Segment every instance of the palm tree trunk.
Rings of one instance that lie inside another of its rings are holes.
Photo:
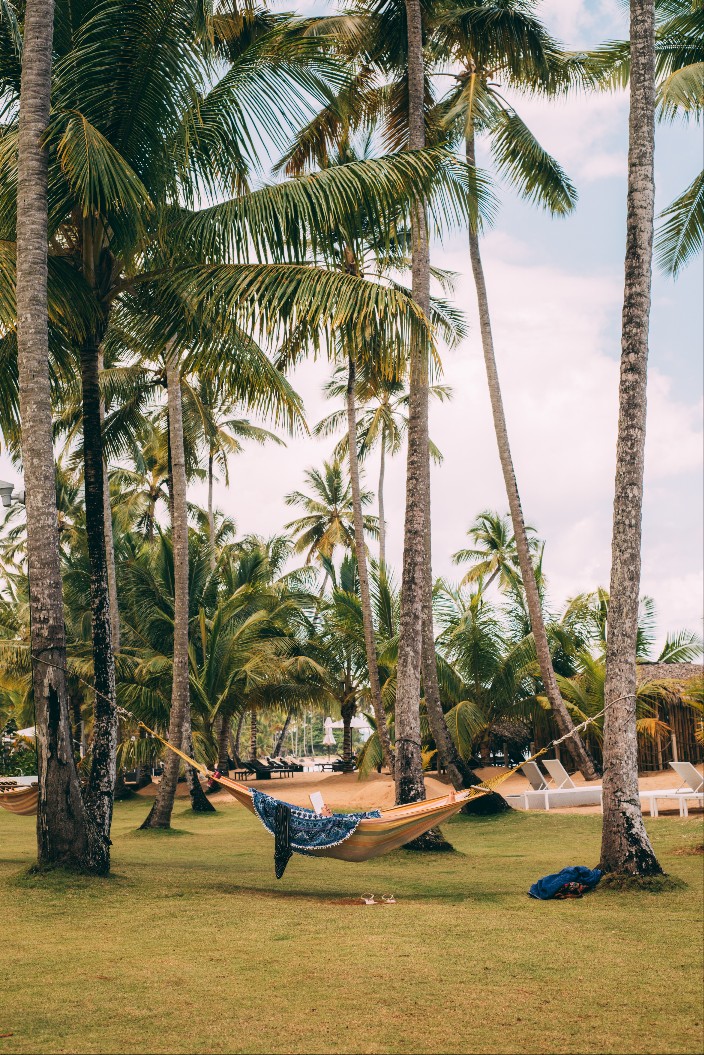
[[[283,747],[284,741],[288,731],[292,715],[292,711],[290,708],[286,713],[285,721],[276,742],[273,753],[274,758],[279,757]]]
[[[209,533],[210,565],[211,571],[214,571],[216,566],[216,554],[215,525],[213,503],[213,484],[214,480],[213,463],[213,454],[210,450],[208,461],[208,517]]]
[[[199,779],[198,772],[193,766],[187,764],[185,772],[191,801],[192,810],[199,813],[216,812],[215,808],[207,797]],[[190,707],[190,702],[184,713],[182,751],[191,758],[195,757],[194,753]]]
[[[343,745],[342,756],[344,764],[351,768],[353,754],[352,749],[352,731],[351,722],[356,713],[356,703],[353,698],[352,702],[344,703],[341,708],[341,714],[343,721]]]
[[[112,513],[111,505],[110,486],[107,462],[103,457],[103,496],[105,543],[108,589],[110,609],[111,638],[113,654],[120,650],[120,625],[117,589]],[[100,412],[101,434],[104,428],[105,414],[105,403],[101,395],[100,402]],[[104,361],[102,347],[98,354],[98,366],[99,380],[102,375],[104,367]]]
[[[84,485],[87,544],[90,568],[91,621],[95,695],[91,768],[86,795],[88,808],[105,838],[109,838],[116,773],[117,723],[115,692],[115,675],[106,554],[104,484],[99,376],[99,338],[94,334],[81,347]]]
[[[187,491],[179,363],[168,348],[166,367],[171,475],[172,535],[174,574],[174,620],[172,692],[168,741],[181,747],[183,740],[185,714],[190,712],[189,668],[188,664],[189,568],[187,510]],[[153,809],[143,826],[169,828],[174,803],[180,764],[179,756],[168,750],[164,761],[163,774]]]
[[[118,731],[115,692],[115,675],[106,554],[104,472],[102,433],[102,404],[100,390],[100,345],[106,323],[104,319],[99,331],[90,332],[80,348],[82,407],[84,490],[87,546],[90,570],[90,583],[93,674],[95,693],[91,766],[86,793],[86,804],[105,839],[109,841],[116,774],[116,755]],[[97,295],[96,263],[102,243],[91,217],[85,217],[82,224],[82,255],[84,278]]]
[[[631,51],[627,224],[618,430],[606,663],[604,735],[603,826],[600,868],[607,872],[628,873],[642,876],[662,873],[643,824],[638,787],[636,716],[636,644],[641,564],[641,539],[649,315],[650,310],[654,196],[654,0],[631,0]]]
[[[381,692],[366,555],[357,450],[357,437],[355,395],[355,364],[352,355],[348,355],[347,413],[349,461],[355,536],[355,554],[357,562],[365,645],[371,698],[385,766],[393,773],[394,762]]]
[[[52,433],[52,414],[48,359],[47,256],[47,157],[41,144],[49,119],[54,0],[28,0],[25,11],[19,123],[16,288],[18,360],[22,456],[25,476],[33,690],[36,713],[39,802],[37,822],[38,865],[61,866],[102,874],[109,871],[109,844],[94,830],[83,804],[74,760],[65,672],[66,656]]]
[[[395,723],[396,762],[394,767],[397,804],[418,801],[426,798],[422,769],[419,707],[424,593],[424,565],[426,558],[426,535],[430,527],[426,522],[426,501],[428,449],[428,381],[427,348],[424,342],[414,342],[410,350],[409,409],[403,566]],[[424,110],[424,70],[421,8],[419,0],[406,0],[408,46],[409,147],[414,150],[425,146]],[[427,315],[429,308],[429,251],[426,218],[420,206],[414,213],[412,228],[412,290],[414,298]]]
[[[120,649],[120,620],[118,602],[112,513],[108,467],[105,458],[103,458],[103,510],[105,534],[105,550],[109,604],[111,639],[113,658]],[[131,796],[131,792],[125,783],[123,769],[116,769],[114,795],[115,800],[123,800]],[[100,411],[101,431],[103,430],[105,415],[105,405],[102,396],[100,402]],[[103,371],[103,355],[102,347],[99,351],[98,367],[99,379]],[[117,725],[116,752],[122,739],[122,730],[118,720]]]
[[[250,759],[255,760],[257,759],[257,714],[256,709],[253,708],[250,712]]]
[[[533,563],[531,559],[523,514],[511,453],[500,385],[495,357],[487,291],[480,252],[478,233],[470,223],[469,236],[469,247],[477,297],[481,335],[490,399],[500,461],[505,484],[519,562],[542,681],[560,735],[565,736],[575,728],[559,690],[552,662]],[[593,762],[582,739],[576,733],[564,742],[576,766],[587,780],[594,780],[597,775]],[[472,129],[466,137],[466,156],[468,164],[474,168],[475,162],[474,133]]]
[[[241,735],[244,722],[245,712],[241,711],[239,715],[235,734],[232,746],[233,754],[233,760],[238,766],[241,765]]]
[[[385,574],[386,560],[386,528],[384,498],[385,466],[386,446],[386,428],[382,425],[378,493],[379,542],[379,561],[382,574]]]
[[[230,719],[222,715],[218,720],[218,757],[217,766],[218,770],[226,776],[229,774],[229,740],[231,732]]]
[[[104,492],[104,515],[108,589],[110,609],[111,638],[113,654],[119,651],[121,642],[115,559],[112,513],[107,465],[104,461],[103,466]]]

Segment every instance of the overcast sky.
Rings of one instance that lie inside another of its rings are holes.
[[[544,566],[554,607],[575,593],[608,584],[615,449],[626,199],[627,97],[619,95],[577,96],[559,103],[516,101],[520,114],[567,171],[580,192],[577,210],[569,219],[554,220],[517,200],[509,188],[501,188],[501,209],[493,229],[482,240],[499,367],[513,452],[526,518],[547,541]],[[702,270],[699,259],[675,282],[655,274],[651,340],[642,591],[656,599],[661,633],[682,627],[700,630],[702,599]],[[468,318],[470,335],[460,348],[443,354],[444,381],[454,389],[453,402],[431,408],[431,435],[446,457],[432,476],[434,574],[458,578],[450,555],[466,543],[465,531],[479,510],[507,508],[492,427],[465,236],[455,235],[433,249],[433,263],[459,273],[454,300]],[[273,534],[296,514],[283,503],[286,492],[302,486],[305,467],[318,466],[332,453],[330,440],[287,439],[287,447],[253,448],[232,462],[230,489],[217,488],[216,503],[236,520],[240,533]],[[587,47],[627,34],[624,5],[617,0],[544,0],[540,9],[549,28],[569,47]],[[656,164],[657,210],[661,209],[690,183],[701,165],[701,128],[658,128]],[[401,574],[405,453],[388,465],[387,478],[388,558]],[[331,409],[320,392],[330,370],[325,361],[303,365],[291,378],[304,400],[311,426]],[[369,460],[365,485],[376,488],[377,460]],[[0,476],[10,477],[14,470],[0,457]],[[193,497],[204,502],[205,492],[196,486]]]

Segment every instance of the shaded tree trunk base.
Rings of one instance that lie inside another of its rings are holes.
[[[662,893],[685,889],[687,885],[684,881],[663,872],[646,876],[613,872],[604,875],[598,888],[603,889],[627,892]]]
[[[188,783],[192,810],[197,813],[212,813],[217,811],[207,797],[198,777],[197,771],[192,767],[188,767],[186,777]]]
[[[455,849],[451,843],[445,839],[438,827],[431,829],[427,832],[403,846],[403,849],[415,852],[420,852],[443,853],[455,852]]]
[[[114,795],[114,801],[124,801],[133,797],[133,792],[131,788],[126,785],[124,778],[124,773],[121,769],[116,776]]]
[[[485,816],[496,815],[507,812],[513,812],[513,808],[509,804],[501,795],[495,792],[484,795],[480,795],[466,803],[460,812],[463,814],[473,816]]]
[[[147,816],[141,825],[140,825],[138,830],[148,830],[156,826],[151,823],[155,812],[156,804],[156,799]],[[168,825],[161,825],[161,827],[168,827]]]

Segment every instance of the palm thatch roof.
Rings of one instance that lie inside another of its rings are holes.
[[[636,670],[637,685],[655,681],[661,682],[666,681],[672,683],[673,690],[681,689],[695,678],[701,678],[704,674],[704,665],[697,663],[678,662],[672,663],[662,662],[658,663],[638,663]]]

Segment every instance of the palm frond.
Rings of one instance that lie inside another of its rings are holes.
[[[660,218],[665,221],[657,232],[656,245],[656,253],[659,266],[666,273],[675,278],[686,264],[701,251],[704,238],[704,171],[702,171],[684,192],[661,213]]]

